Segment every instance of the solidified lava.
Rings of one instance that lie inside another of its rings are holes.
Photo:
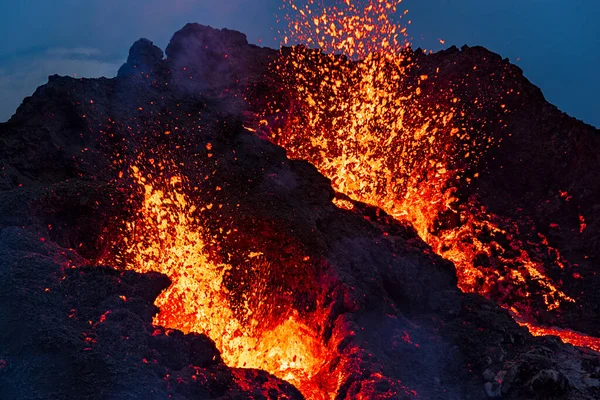
[[[25,101],[8,123],[0,125],[2,171],[0,213],[1,316],[8,329],[0,332],[0,395],[9,398],[112,397],[375,399],[530,398],[592,399],[600,396],[600,360],[596,346],[598,312],[593,271],[598,225],[594,196],[600,189],[590,176],[598,161],[586,148],[598,148],[598,131],[560,113],[508,62],[482,48],[453,48],[430,56],[409,48],[400,40],[363,46],[347,24],[369,25],[346,14],[312,15],[296,34],[317,26],[339,36],[349,53],[334,56],[304,47],[283,48],[281,52],[249,45],[242,33],[190,24],[175,34],[165,53],[146,40],[137,41],[116,79],[80,79],[53,77]],[[576,348],[553,337],[535,337],[529,332],[577,336]],[[379,34],[403,36],[391,22],[378,24]],[[547,173],[566,163],[573,165],[566,177]],[[380,16],[389,10],[385,1],[371,11]],[[525,162],[529,168],[515,179],[512,175]],[[538,151],[550,136],[549,151]]]

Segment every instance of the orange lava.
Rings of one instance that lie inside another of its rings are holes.
[[[575,346],[584,347],[591,349],[597,352],[600,352],[600,339],[583,334],[572,330],[555,327],[546,327],[527,322],[517,320],[518,324],[526,327],[533,336],[557,336],[565,343],[571,344]]]
[[[269,294],[264,291],[264,283],[259,280],[252,283],[252,292],[244,294],[243,304],[234,304],[223,281],[230,266],[216,261],[208,253],[209,244],[200,219],[203,210],[192,203],[182,189],[183,181],[180,176],[164,177],[159,164],[153,174],[145,174],[136,166],[132,166],[130,173],[143,193],[143,199],[134,219],[127,222],[121,240],[119,254],[104,262],[124,263],[125,267],[142,273],[153,271],[165,274],[172,280],[171,286],[161,293],[154,303],[161,309],[154,319],[155,324],[185,332],[204,333],[214,341],[225,363],[230,367],[262,369],[295,385],[309,399],[329,399],[337,386],[335,374],[322,374],[332,357],[332,353],[314,331],[290,305],[276,303],[276,312],[266,316],[264,310],[274,309],[274,304],[269,304]],[[247,264],[268,263],[259,252],[247,254]],[[271,297],[272,303],[278,300]]]
[[[511,233],[497,224],[495,218],[473,200],[460,201],[457,194],[459,186],[468,184],[479,175],[473,172],[482,153],[494,144],[494,138],[476,134],[463,122],[459,123],[456,117],[461,113],[460,100],[451,93],[438,93],[438,102],[433,106],[421,99],[421,85],[435,78],[424,75],[410,81],[406,71],[414,67],[413,53],[407,51],[406,30],[393,20],[398,17],[400,1],[389,0],[367,1],[346,1],[338,7],[315,6],[313,2],[298,7],[294,0],[287,0],[294,17],[289,17],[289,38],[318,47],[319,51],[297,46],[276,67],[286,86],[292,111],[286,124],[270,131],[270,137],[285,148],[291,157],[308,160],[330,179],[335,189],[353,199],[380,207],[392,216],[410,222],[420,236],[436,253],[455,263],[461,290],[488,295],[501,281],[503,286],[523,288],[531,280],[542,287],[544,300],[549,310],[558,308],[562,301],[574,301],[559,289],[544,273],[543,265],[533,260]],[[477,265],[476,257],[496,255],[497,266],[487,267]],[[507,246],[496,239],[502,237],[511,243]]]
[[[412,52],[407,51],[406,30],[398,22],[408,12],[399,10],[401,0],[342,1],[336,6],[325,6],[317,2],[286,0],[288,28],[284,43],[305,43],[313,49],[294,45],[274,67],[284,83],[290,113],[286,120],[278,115],[282,105],[275,102],[270,104],[272,109],[259,117],[265,122],[259,128],[276,143],[284,147],[290,157],[308,160],[330,179],[334,188],[352,199],[380,207],[389,214],[410,223],[421,237],[436,253],[453,262],[456,267],[460,289],[467,292],[476,292],[517,309],[524,315],[539,306],[534,298],[540,298],[548,310],[556,310],[563,302],[575,302],[545,274],[543,263],[527,251],[517,237],[519,230],[517,225],[491,214],[473,198],[460,200],[458,191],[478,178],[477,168],[480,156],[497,144],[494,137],[486,137],[470,128],[461,107],[461,100],[452,93],[437,92],[436,104],[422,97],[422,87],[437,77],[424,75],[412,80],[406,72],[415,66]],[[563,267],[559,252],[549,247],[542,235],[536,246],[548,254],[554,254],[556,265]],[[567,341],[574,337],[572,332],[552,330]],[[336,206],[351,208],[347,202],[336,200]],[[545,328],[531,329],[532,334],[543,332]],[[486,264],[480,259],[493,260]]]
[[[289,95],[289,114],[283,121],[278,117],[279,105],[259,116],[260,124],[246,128],[268,136],[286,149],[290,157],[308,160],[330,179],[335,189],[353,199],[377,206],[396,218],[408,221],[435,252],[456,265],[460,289],[488,296],[499,291],[515,295],[506,300],[495,295],[496,302],[510,301],[519,312],[527,313],[530,282],[535,282],[549,311],[573,300],[545,275],[543,265],[528,254],[512,232],[504,227],[474,199],[459,200],[458,187],[478,177],[471,172],[477,165],[481,154],[495,143],[493,138],[477,135],[456,117],[461,115],[460,99],[450,93],[440,93],[437,104],[421,101],[422,85],[435,78],[424,75],[408,81],[406,71],[413,67],[412,53],[406,51],[406,30],[394,21],[401,1],[371,0],[365,8],[362,2],[347,0],[339,7],[318,6],[313,2],[298,7],[294,0],[286,0],[290,30],[285,41],[300,41],[319,48],[293,47],[276,67]],[[161,168],[146,170],[139,165],[131,167],[130,174],[143,197],[134,218],[126,223],[119,246],[121,251],[110,261],[139,272],[158,271],[170,277],[172,285],[155,300],[160,312],[154,319],[155,324],[188,332],[204,333],[215,342],[226,364],[232,367],[261,369],[292,383],[309,399],[332,399],[344,375],[330,370],[337,353],[327,346],[309,322],[323,318],[319,309],[309,315],[301,315],[288,304],[278,304],[260,280],[252,283],[252,290],[235,303],[223,281],[232,267],[220,261],[210,249],[215,245],[202,226],[202,211],[213,206],[193,203],[181,188],[186,182],[178,175],[166,176]],[[590,344],[570,331],[524,325],[534,334],[558,333],[565,342]],[[249,268],[260,264],[266,274],[270,263],[259,250],[245,255]],[[476,261],[482,256],[494,257],[496,265],[482,265]],[[352,208],[351,202],[335,200],[340,207]]]
[[[588,348],[600,353],[600,338],[592,337],[573,330],[556,327],[546,327],[524,319],[516,309],[513,308],[508,310],[517,323],[521,326],[526,327],[533,336],[557,336],[562,342],[574,345],[575,346]]]

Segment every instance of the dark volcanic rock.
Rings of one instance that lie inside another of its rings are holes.
[[[498,144],[483,154],[479,177],[465,192],[464,196],[475,195],[488,211],[516,223],[522,242],[539,240],[538,234],[544,235],[550,247],[556,248],[567,261],[565,268],[559,269],[548,254],[539,254],[550,277],[556,282],[562,282],[565,293],[577,299],[577,304],[565,303],[560,315],[546,316],[553,324],[565,326],[600,337],[600,276],[596,273],[598,262],[599,213],[598,196],[600,185],[596,172],[600,166],[597,150],[600,145],[600,130],[568,116],[546,101],[540,89],[526,79],[521,69],[482,47],[464,46],[460,51],[455,48],[427,56],[418,56],[418,73],[437,75],[435,90],[453,90],[461,99],[467,114],[485,122],[480,137],[492,136]]]
[[[100,267],[70,267],[83,262],[77,255],[18,228],[0,229],[0,317],[2,321],[0,356],[0,397],[4,399],[73,399],[77,398],[102,399],[110,398],[119,399],[142,398],[146,399],[181,398],[249,398],[254,392],[238,386],[236,373],[253,380],[253,371],[233,371],[224,365],[212,341],[205,336],[166,331],[151,324],[152,316],[158,311],[152,303],[157,295],[171,283],[165,276],[153,273],[144,275]],[[302,398],[290,384],[275,382],[282,389],[276,394],[282,398]],[[276,380],[272,376],[265,375],[262,382]]]
[[[248,44],[246,36],[242,33],[227,29],[216,29],[198,24],[187,24],[184,28],[175,33],[165,51],[170,69],[173,85],[188,95],[195,95],[199,93],[208,91],[221,95],[236,93],[239,96],[229,96],[228,107],[232,107],[243,98],[242,91],[262,78],[270,62],[274,60],[279,53],[271,49]]]
[[[22,104],[8,123],[0,125],[0,260],[1,288],[0,375],[0,395],[9,398],[250,398],[299,398],[296,389],[262,371],[227,368],[210,338],[151,326],[151,318],[157,311],[151,302],[170,282],[159,274],[142,275],[106,267],[84,266],[109,249],[119,224],[131,214],[128,208],[132,187],[127,167],[143,153],[142,166],[150,167],[149,158],[171,162],[189,182],[189,195],[197,204],[217,204],[205,213],[205,230],[220,243],[213,252],[233,266],[224,283],[233,299],[252,287],[230,284],[241,274],[268,275],[267,284],[300,315],[306,314],[311,328],[324,343],[336,341],[336,359],[329,372],[345,371],[337,398],[396,398],[479,399],[499,395],[509,398],[593,399],[598,397],[598,355],[565,345],[552,338],[534,338],[512,320],[506,311],[478,296],[459,293],[453,265],[435,256],[411,229],[374,208],[358,203],[353,212],[334,207],[331,184],[308,162],[287,159],[284,150],[244,130],[248,107],[256,107],[270,90],[267,66],[278,52],[250,45],[242,33],[189,24],[174,36],[162,60],[162,52],[146,40],[137,41],[117,78],[92,80],[53,77]],[[421,70],[441,68],[440,81],[451,82],[479,64],[482,75],[471,74],[474,93],[486,93],[498,83],[489,77],[489,70],[506,70],[523,92],[524,110],[543,110],[544,125],[558,119],[561,128],[591,145],[595,131],[556,113],[514,67],[483,48],[452,49],[421,59]],[[505,181],[500,187],[509,192],[508,176],[490,167],[479,185],[489,206],[507,214],[523,193],[500,197],[490,183],[494,174]],[[249,250],[261,252],[269,263],[270,271],[251,270],[239,255]],[[508,121],[534,140],[538,127],[529,123],[530,114],[511,114]],[[321,322],[311,318],[321,297],[326,316]],[[532,185],[537,175],[528,172],[518,178]],[[582,172],[570,176],[574,181],[590,179]],[[242,100],[249,91],[254,95],[250,106]],[[584,191],[584,183],[573,183],[574,190]],[[553,165],[554,159],[542,159],[539,165]],[[590,218],[590,238],[595,221]],[[532,198],[548,192],[540,189]]]
[[[144,76],[153,75],[158,71],[162,70],[163,58],[163,54],[162,50],[153,44],[153,42],[147,39],[140,39],[134,43],[130,49],[127,61],[119,70],[117,76],[120,77],[129,77],[137,75]]]

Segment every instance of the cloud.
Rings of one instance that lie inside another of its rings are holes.
[[[45,54],[49,56],[56,57],[62,57],[66,58],[71,57],[90,57],[99,56],[102,54],[101,50],[96,48],[80,47],[75,48],[53,48],[46,50]]]
[[[2,64],[0,71],[0,112],[0,121],[6,121],[13,115],[25,96],[29,96],[35,91],[37,87],[47,82],[48,76],[54,74],[93,78],[102,76],[111,77],[115,76],[118,69],[122,62],[121,60],[105,60],[98,57],[102,55],[99,50],[91,48],[54,48],[26,57],[20,57]]]

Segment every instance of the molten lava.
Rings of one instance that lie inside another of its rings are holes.
[[[348,0],[340,7],[315,6],[314,1],[299,7],[294,0],[286,0],[290,30],[284,42],[299,41],[320,50],[297,46],[285,51],[274,67],[284,86],[285,101],[274,100],[257,120],[259,125],[246,127],[286,148],[290,157],[308,160],[332,181],[334,188],[350,198],[379,207],[392,216],[409,222],[435,252],[455,264],[461,290],[485,295],[528,318],[540,299],[548,310],[555,310],[564,302],[574,302],[545,273],[543,264],[528,252],[519,238],[517,226],[487,211],[474,196],[465,198],[460,190],[478,178],[477,168],[481,155],[496,143],[494,138],[482,136],[473,130],[461,106],[461,99],[451,92],[437,92],[435,101],[423,95],[425,87],[435,80],[435,76],[407,74],[415,67],[414,52],[407,50],[406,30],[394,21],[400,1],[375,0],[365,4]],[[332,340],[328,345],[308,320],[323,321],[322,307],[303,316],[289,304],[273,300],[264,281],[238,283],[252,288],[235,297],[224,281],[232,266],[220,260],[213,248],[224,244],[215,242],[203,227],[203,211],[213,205],[194,203],[182,188],[186,181],[178,174],[167,175],[161,167],[145,171],[138,164],[129,171],[142,196],[134,217],[126,223],[119,245],[120,251],[109,260],[139,272],[158,271],[170,277],[173,284],[155,301],[160,310],[154,322],[166,327],[205,334],[214,340],[225,362],[231,367],[263,369],[296,385],[308,399],[331,399],[344,376],[330,367],[337,354]],[[588,344],[570,331],[537,327],[520,321],[534,334],[558,334],[564,341],[580,345]],[[269,272],[270,260],[258,249],[245,255],[249,268]],[[538,245],[555,255],[554,261],[562,266],[560,258],[541,237]],[[351,202],[337,199],[337,206],[351,208]]]
[[[527,320],[515,309],[513,308],[508,310],[519,325],[526,327],[533,336],[555,336],[560,338],[564,343],[568,343],[580,347],[586,347],[600,353],[600,339],[593,337],[568,329],[556,327],[546,327]]]
[[[153,271],[165,274],[172,280],[171,286],[160,294],[155,303],[161,309],[154,319],[155,324],[187,332],[202,333],[213,339],[225,363],[230,367],[262,369],[290,382],[300,389],[305,396],[312,399],[330,399],[330,390],[336,386],[338,379],[322,372],[333,355],[314,330],[303,321],[307,316],[301,316],[288,304],[276,304],[277,298],[266,293],[265,283],[259,280],[252,282],[252,291],[246,292],[240,304],[234,304],[233,297],[223,282],[231,266],[215,261],[209,254],[210,245],[202,226],[201,217],[202,209],[192,203],[182,188],[184,181],[179,175],[167,176],[162,164],[157,164],[151,173],[144,173],[135,165],[131,167],[131,176],[142,193],[142,200],[134,218],[126,223],[120,242],[115,245],[121,250],[104,262],[124,263],[125,267],[142,273]],[[262,254],[257,252],[246,255],[248,264],[261,263],[268,275],[268,260],[261,260]],[[265,314],[275,306],[277,313]]]
[[[274,67],[284,84],[284,100],[270,103],[271,108],[259,117],[265,122],[259,127],[276,143],[286,148],[290,157],[308,160],[330,179],[335,189],[353,199],[379,207],[391,215],[409,222],[421,237],[436,253],[453,262],[456,267],[460,288],[467,292],[477,292],[529,316],[542,306],[550,311],[558,309],[563,302],[575,302],[545,274],[544,263],[528,251],[519,237],[519,227],[513,222],[490,213],[473,196],[466,198],[461,192],[479,176],[477,169],[481,156],[493,146],[499,145],[494,137],[486,137],[475,130],[461,104],[461,99],[451,91],[435,91],[435,100],[423,95],[425,86],[434,84],[435,76],[420,75],[416,78],[407,72],[417,67],[414,52],[407,51],[406,30],[393,20],[408,14],[399,10],[401,0],[345,1],[341,5],[328,7],[311,1],[301,3],[287,0],[288,31],[284,42],[305,43],[319,50],[298,46],[292,47]],[[563,269],[563,262],[558,251],[550,247],[543,236],[532,245],[552,256],[555,264]],[[507,112],[501,98],[496,105],[501,112]],[[281,117],[279,110],[290,109],[289,116]],[[535,335],[544,330],[529,329]]]

